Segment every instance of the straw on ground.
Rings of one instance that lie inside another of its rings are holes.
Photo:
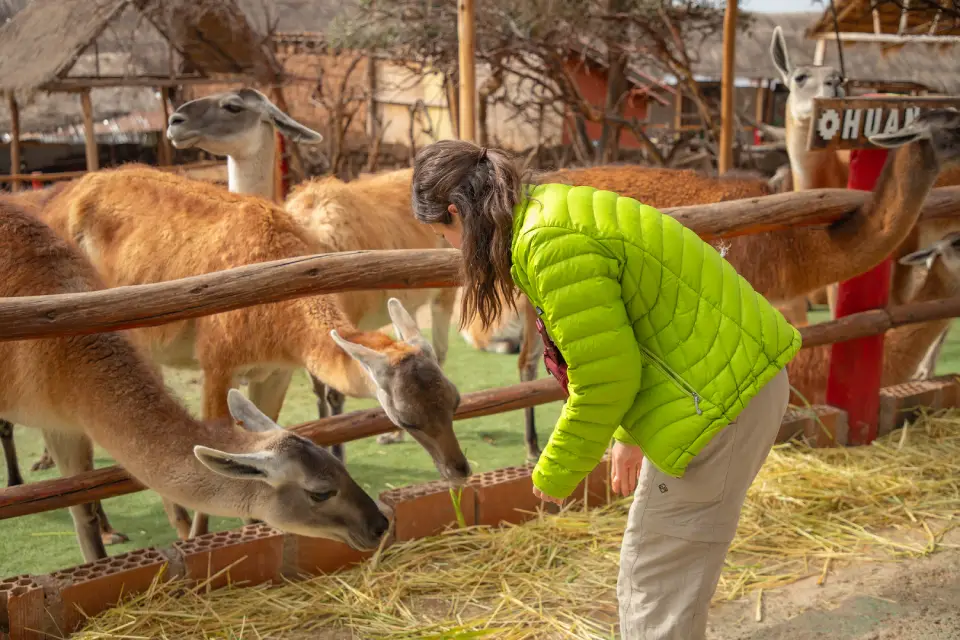
[[[208,593],[174,584],[158,584],[149,592],[93,619],[77,638],[382,638],[613,638],[617,616],[615,590],[620,545],[629,501],[624,500],[599,510],[544,515],[526,525],[499,529],[477,527],[392,546],[374,560],[347,572],[270,587],[228,589]],[[812,450],[792,443],[774,449],[752,488],[715,598],[734,599],[754,591],[774,589],[809,575],[826,581],[830,570],[852,560],[885,560],[926,555],[941,548],[943,534],[960,523],[960,410],[925,416],[905,432],[897,432],[867,447]],[[757,616],[762,615],[761,594],[757,592]]]

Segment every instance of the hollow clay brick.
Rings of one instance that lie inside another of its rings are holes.
[[[146,591],[161,572],[170,577],[165,570],[168,563],[167,557],[155,549],[142,549],[56,572],[50,575],[57,585],[62,602],[63,622],[63,631],[71,632],[77,629],[87,617],[95,615],[117,604],[122,598]]]
[[[810,446],[821,448],[828,447],[843,446],[847,444],[849,428],[847,413],[839,408],[826,405],[816,405],[812,407],[814,416],[805,426],[806,430],[804,434],[805,439]]]
[[[344,543],[327,539],[287,534],[285,540],[283,575],[290,577],[331,573],[357,565],[373,557],[377,550],[359,551]],[[391,531],[384,548],[391,545],[396,539]]]
[[[394,510],[394,533],[396,541],[404,541],[426,537],[440,533],[449,527],[459,525],[447,482],[433,481],[426,483],[399,488],[380,493],[380,500]],[[468,484],[462,488],[460,500],[461,510],[466,526],[473,526],[476,522],[476,501],[475,488]],[[460,491],[454,487],[454,492]]]
[[[921,407],[936,409],[957,404],[957,382],[944,378],[908,382],[886,387],[880,390],[880,405],[878,427],[878,436],[883,436],[900,427],[907,421],[916,418]]]
[[[44,591],[41,585],[29,576],[18,576],[0,582],[0,627],[6,628],[5,636],[11,640],[40,640],[48,636],[44,632],[53,625],[48,624],[48,617],[45,607]]]
[[[781,422],[781,426],[776,439],[777,444],[789,441],[797,436],[806,434],[812,427],[814,423],[813,414],[808,408],[789,407]]]
[[[284,536],[281,532],[264,524],[247,525],[237,530],[218,532],[176,542],[172,545],[182,558],[186,579],[207,583],[207,590],[217,589],[229,584],[242,583],[247,587],[266,582],[280,582],[283,559]]]
[[[594,508],[606,505],[614,497],[610,490],[610,461],[608,453],[590,473],[586,479],[580,483],[573,493],[569,496],[565,502],[567,504],[573,503],[573,508],[578,509],[583,507],[585,499],[587,508]]]
[[[530,465],[523,467],[510,467],[491,471],[476,475],[471,478],[469,484],[475,488],[477,493],[477,524],[495,526],[504,522],[518,524],[536,517],[537,510],[543,507],[543,503],[533,493],[532,473]]]

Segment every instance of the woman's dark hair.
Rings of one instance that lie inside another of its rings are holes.
[[[414,215],[420,222],[435,224],[453,224],[453,219],[447,207],[455,204],[462,223],[462,243],[464,287],[461,305],[461,327],[465,327],[475,316],[479,317],[485,329],[496,324],[506,305],[515,309],[513,280],[510,273],[513,211],[522,194],[522,183],[520,171],[515,161],[503,150],[484,148],[470,142],[458,140],[443,140],[424,147],[415,157],[412,186]]]

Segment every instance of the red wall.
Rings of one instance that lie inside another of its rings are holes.
[[[576,80],[579,90],[589,103],[601,109],[605,106],[606,101],[607,79],[605,70],[589,65],[580,59],[568,61],[567,67]],[[624,117],[644,120],[647,116],[647,96],[630,96],[625,100],[624,111]],[[621,131],[620,144],[621,148],[639,148],[640,146],[632,132],[625,128]],[[588,121],[585,125],[591,140],[599,140],[602,133],[602,123]],[[563,144],[571,144],[570,128],[564,128]],[[573,127],[572,117],[568,127]]]

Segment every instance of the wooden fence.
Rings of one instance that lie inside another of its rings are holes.
[[[124,287],[85,293],[0,299],[0,340],[33,339],[149,326],[309,295],[358,290],[458,286],[461,261],[457,250],[425,250],[421,251],[363,251],[308,256],[253,265],[162,283]],[[665,211],[707,240],[778,230],[794,226],[827,225],[854,211],[867,200],[869,193],[837,189],[781,194],[745,200],[669,209]],[[119,467],[110,467],[73,476],[0,490],[0,520],[37,513],[135,492],[144,488]],[[960,316],[960,297],[863,312],[826,323],[801,328],[805,348],[882,333],[896,326]],[[455,419],[466,419],[529,407],[563,399],[562,391],[551,377],[543,380],[465,394]],[[395,429],[381,409],[369,409],[294,426],[290,429],[323,446],[381,434]],[[960,217],[960,186],[932,190],[920,214],[923,220]]]

